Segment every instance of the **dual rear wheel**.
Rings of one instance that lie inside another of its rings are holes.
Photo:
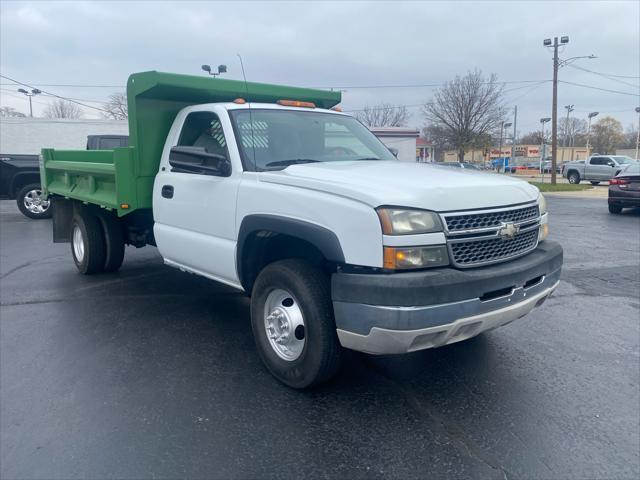
[[[108,212],[96,214],[85,210],[75,214],[72,220],[70,234],[72,255],[76,266],[81,273],[86,275],[104,272],[112,272],[118,270],[122,264],[124,256],[124,238],[121,226],[115,217]]]

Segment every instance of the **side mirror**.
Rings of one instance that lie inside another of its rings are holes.
[[[231,174],[231,167],[230,163],[226,157],[222,155],[207,152],[204,147],[184,146],[175,146],[170,149],[169,163],[172,167],[171,172],[188,173],[226,177]]]
[[[616,166],[615,162],[614,162],[610,160],[607,163],[607,165],[612,167]]]

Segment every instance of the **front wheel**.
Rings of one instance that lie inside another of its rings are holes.
[[[339,370],[342,357],[342,350],[337,337],[331,300],[329,278],[320,270],[305,260],[295,259],[288,259],[271,263],[261,271],[253,287],[251,303],[251,321],[254,338],[260,357],[270,372],[280,381],[291,387],[301,389],[327,381]]]
[[[579,184],[580,182],[580,175],[576,172],[571,172],[568,176],[568,180],[570,184]]]
[[[37,219],[50,218],[51,216],[50,202],[42,198],[43,193],[40,184],[35,183],[33,184],[29,184],[23,187],[17,192],[16,199],[17,205],[22,214],[32,219]]]

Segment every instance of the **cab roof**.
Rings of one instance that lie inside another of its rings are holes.
[[[137,149],[136,175],[140,177],[149,177],[150,182],[155,174],[167,135],[178,112],[185,107],[198,104],[232,102],[237,98],[243,98],[246,102],[274,103],[280,100],[294,100],[313,103],[318,107],[329,109],[341,102],[341,92],[242,81],[153,71],[130,74],[127,84],[127,95],[130,144]]]

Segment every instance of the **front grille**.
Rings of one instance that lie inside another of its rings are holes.
[[[487,228],[500,227],[503,222],[509,222],[520,223],[537,219],[539,215],[538,205],[533,205],[514,209],[498,211],[462,214],[456,214],[449,216],[445,216],[446,225],[449,232],[457,232],[465,230],[483,229]]]
[[[496,237],[459,242],[450,242],[449,246],[452,257],[453,263],[458,266],[463,267],[478,266],[504,260],[524,254],[533,249],[537,246],[538,236],[538,227],[524,232],[520,233],[511,239],[496,238]]]

